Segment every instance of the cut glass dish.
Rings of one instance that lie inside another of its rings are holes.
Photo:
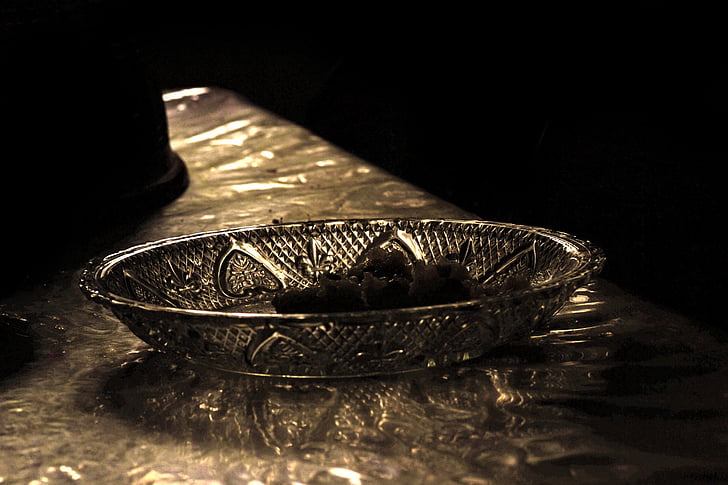
[[[451,364],[482,356],[497,346],[524,335],[553,316],[576,290],[601,270],[605,259],[601,250],[590,243],[561,232],[542,228],[476,220],[398,219],[357,219],[262,225],[194,234],[142,244],[92,261],[82,271],[80,287],[91,300],[105,306],[137,336],[160,351],[176,353],[194,361],[225,370],[249,374],[297,377],[347,377],[394,373]],[[273,296],[290,288],[314,286],[323,274],[343,274],[374,246],[402,252],[413,262],[433,263],[443,258],[461,263],[480,285],[495,287],[515,275],[528,281],[527,287],[451,303],[423,306],[321,313],[277,313],[271,303]]]

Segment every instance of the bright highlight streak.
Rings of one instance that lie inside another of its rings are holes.
[[[237,192],[241,192],[259,190],[266,190],[276,188],[291,188],[296,187],[296,185],[283,183],[248,183],[244,184],[233,185],[231,188]]]
[[[248,126],[252,122],[249,120],[235,120],[210,130],[191,137],[185,140],[187,143],[194,143],[211,140],[217,137]]]
[[[198,88],[192,88],[186,89],[165,93],[164,93],[162,97],[164,102],[171,101],[182,99],[186,97],[190,97],[202,95],[208,93],[211,89],[204,87],[200,87]]]
[[[354,471],[348,469],[342,468],[331,468],[327,471],[332,475],[348,480],[350,485],[361,485],[361,475]]]

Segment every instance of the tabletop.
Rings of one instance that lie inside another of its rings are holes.
[[[455,366],[400,375],[334,380],[302,380],[246,376],[208,369],[152,350],[103,308],[87,300],[78,289],[80,269],[62,269],[49,281],[0,300],[0,323],[33,348],[34,359],[0,381],[0,484],[71,483],[157,485],[452,483],[457,484],[728,483],[728,356],[723,335],[628,293],[603,278],[577,290],[565,307],[542,328],[483,357]],[[231,91],[210,87],[195,87],[164,94],[172,149],[185,161],[191,181],[183,195],[156,211],[109,247],[109,251],[171,236],[263,223],[370,217],[478,218],[335,146],[311,132],[253,104]]]

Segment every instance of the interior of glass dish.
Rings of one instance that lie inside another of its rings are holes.
[[[313,285],[325,273],[343,274],[373,245],[401,252],[411,259],[432,263],[443,257],[463,264],[471,275],[484,285],[494,285],[515,274],[524,276],[533,287],[567,276],[582,265],[586,256],[578,243],[550,232],[512,225],[475,221],[387,220],[357,221],[331,221],[263,226],[174,238],[127,251],[110,260],[101,274],[102,285],[106,291],[124,298],[153,304],[185,309],[247,311],[273,311],[270,301],[276,293],[290,287],[301,288]]]

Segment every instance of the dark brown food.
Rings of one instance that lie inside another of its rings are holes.
[[[353,281],[345,279],[333,274],[326,274],[321,277],[317,285],[305,288],[290,288],[274,296],[272,303],[278,313],[317,313],[364,310],[366,306],[362,298],[360,285]]]
[[[466,268],[460,263],[449,261],[443,258],[435,264],[428,265],[420,261],[414,263],[412,270],[413,276],[409,294],[413,305],[430,305],[447,303],[469,299],[477,296],[480,292],[480,287],[475,280],[471,278]]]
[[[470,299],[480,294],[481,289],[462,264],[443,259],[434,264],[426,264],[421,261],[410,262],[405,254],[400,251],[388,251],[379,247],[374,247],[365,253],[359,262],[344,275],[327,274],[322,276],[316,285],[301,289],[292,288],[276,295],[272,302],[278,313],[310,313],[369,310],[441,304]]]

